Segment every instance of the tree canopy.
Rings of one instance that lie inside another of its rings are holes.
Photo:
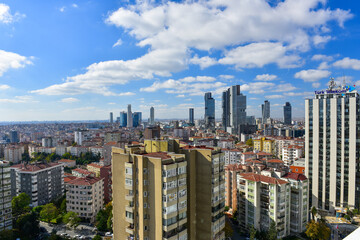
[[[63,217],[63,222],[71,227],[75,227],[74,228],[79,224],[81,220],[75,212],[70,211],[66,213]]]
[[[305,233],[307,237],[308,237],[313,240],[326,240],[330,238],[331,232],[330,228],[322,221],[314,222],[316,221],[312,220],[307,224],[307,229]]]
[[[105,209],[101,209],[98,213],[96,217],[96,226],[98,230],[103,231],[112,231],[112,204],[110,201],[105,207]]]
[[[29,206],[31,202],[31,198],[25,193],[20,193],[19,195],[14,197],[11,202],[12,206],[12,212],[14,216],[17,215],[19,215],[30,211],[30,207]]]
[[[58,215],[58,210],[54,204],[53,203],[49,203],[49,204],[44,205],[43,209],[40,212],[40,218],[42,221],[49,222],[53,219],[55,219]]]

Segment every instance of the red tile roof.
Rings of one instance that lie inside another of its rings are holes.
[[[298,181],[303,181],[307,179],[305,175],[299,173],[289,172],[287,173],[282,177],[284,178],[288,178]]]
[[[103,167],[99,165],[94,163],[91,163],[86,166],[91,166],[96,168],[100,168]]]
[[[94,173],[84,169],[77,168],[75,169],[71,170],[77,172],[79,173],[82,174],[90,175],[94,174]]]
[[[103,179],[96,177],[92,177],[88,176],[86,177],[76,178],[67,182],[67,184],[72,185],[92,185],[101,180]]]
[[[271,153],[261,152],[259,152],[255,154],[259,155],[273,155]]]
[[[279,185],[288,183],[287,181],[275,178],[262,175],[253,173],[243,173],[239,175],[245,179],[251,181],[259,182],[263,182],[271,184],[275,184]]]
[[[50,163],[42,164],[44,163],[38,164],[26,164],[20,163],[22,164],[19,164],[11,166],[13,168],[17,168],[21,171],[26,172],[34,172],[42,170],[48,168],[61,165],[64,166],[60,163]]]
[[[266,161],[269,163],[280,163],[284,164],[284,162],[282,160],[278,159],[271,159]]]
[[[64,177],[64,183],[67,183],[72,180],[76,179],[76,177],[74,176],[68,176]]]

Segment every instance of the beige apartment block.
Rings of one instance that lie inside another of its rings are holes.
[[[67,191],[66,195],[67,207],[67,211],[71,211],[77,213],[79,217],[89,220],[91,222],[95,222],[97,213],[103,208],[104,202],[104,198],[103,179],[96,177],[92,177],[88,176],[86,177],[76,178],[66,183],[66,187]]]
[[[184,154],[164,153],[146,153],[137,147],[131,148],[124,149],[113,148],[112,180],[113,186],[113,221],[114,239],[137,239],[146,240],[155,239],[172,240],[176,239],[180,240],[184,240],[188,239],[187,206],[187,196],[188,192],[187,181],[187,164]]]

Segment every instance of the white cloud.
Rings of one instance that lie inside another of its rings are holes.
[[[16,96],[12,98],[8,99],[0,99],[0,102],[5,103],[35,103],[38,101],[34,101],[32,96],[24,95],[26,96]]]
[[[32,64],[31,59],[31,57],[25,57],[15,53],[9,52],[3,51],[5,50],[0,50],[0,77],[7,71],[10,69],[16,69],[25,67],[27,65]]]
[[[265,96],[265,98],[270,99],[275,99],[282,98],[285,96],[281,95],[269,95]]]
[[[298,88],[296,88],[296,87],[289,83],[284,83],[286,84],[280,84],[276,86],[276,88],[275,92],[283,92],[292,91]]]
[[[195,55],[191,60],[190,58],[190,63],[194,64],[199,65],[201,69],[204,69],[214,65],[217,64],[217,60],[208,56],[203,57],[199,58],[198,55]]]
[[[321,46],[331,40],[333,38],[330,36],[325,36],[315,35],[313,38],[313,42],[315,46]]]
[[[276,75],[267,74],[263,74],[261,75],[257,75],[255,78],[255,80],[260,81],[272,81],[278,78],[277,77]]]
[[[310,70],[303,70],[299,72],[295,73],[294,77],[300,79],[304,80],[306,82],[316,82],[320,80],[321,79],[326,78],[330,76],[331,72],[330,72],[326,70],[308,69]]]
[[[218,78],[224,80],[229,80],[234,79],[234,76],[232,75],[219,75]]]
[[[319,54],[315,54],[317,55],[313,55],[313,58],[312,56],[311,60],[316,61],[331,61],[334,59],[332,58],[334,57],[325,55]]]
[[[180,95],[175,96],[179,98],[184,98],[186,96],[184,94],[180,94]]]
[[[360,60],[356,59],[351,59],[348,57],[346,57],[341,60],[339,60],[333,63],[333,66],[346,69],[360,70]]]
[[[64,12],[66,8],[65,6],[61,7],[59,9],[60,12]]]
[[[186,77],[182,79],[181,79],[178,81],[190,83],[191,82],[212,82],[216,81],[216,78],[209,76],[198,76],[194,77]]]
[[[268,90],[274,88],[276,85],[274,83],[270,82],[252,82],[254,83],[250,83],[241,85],[240,90],[255,94],[261,94],[265,93],[265,90]]]
[[[322,70],[327,69],[331,68],[330,67],[328,63],[329,62],[321,62],[318,67],[317,69]]]
[[[10,86],[5,84],[1,84],[0,86],[0,90],[6,90],[10,88]]]
[[[116,43],[114,43],[113,47],[114,47],[122,45],[122,43],[123,43],[121,39],[118,39]]]
[[[302,63],[300,56],[301,52],[308,51],[312,45],[311,41],[320,29],[327,29],[328,22],[334,21],[341,25],[352,16],[351,12],[339,9],[333,10],[327,7],[324,0],[308,0],[304,1],[284,0],[270,6],[267,0],[240,1],[236,0],[212,0],[210,1],[185,1],[181,2],[165,1],[158,3],[151,1],[136,1],[109,14],[106,22],[120,28],[136,39],[138,47],[148,47],[148,53],[138,58],[130,60],[117,60],[95,63],[87,67],[86,73],[68,77],[64,83],[53,85],[46,88],[33,91],[35,93],[49,95],[97,93],[109,96],[117,94],[109,90],[112,85],[126,84],[133,80],[152,79],[157,76],[164,77],[169,77],[174,73],[187,69],[189,64],[194,63],[199,64],[202,69],[218,63],[244,68],[262,67],[268,64],[276,64],[281,68],[299,67]],[[211,55],[213,49],[221,51],[226,56],[218,60]],[[209,54],[200,58],[194,54],[198,50]]]
[[[112,102],[107,103],[110,105],[115,105],[117,103]]]
[[[67,103],[72,103],[77,102],[80,100],[76,98],[64,98],[60,100],[60,102]]]
[[[71,5],[73,8],[78,8],[78,5],[74,3]]]
[[[13,15],[12,15],[10,11],[10,7],[8,5],[1,3],[0,4],[0,23],[4,23],[7,24],[20,20],[20,19],[25,17],[25,15],[17,12]]]

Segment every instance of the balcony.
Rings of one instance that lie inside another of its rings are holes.
[[[133,207],[129,206],[126,206],[125,209],[126,211],[131,212],[133,213],[134,209],[133,211]]]
[[[131,224],[135,223],[134,222],[134,219],[127,217],[125,217],[126,222],[127,222]]]
[[[127,228],[126,226],[126,232],[129,234],[134,234],[134,228],[132,226],[128,226]]]
[[[130,194],[126,195],[125,194],[125,199],[129,201],[133,201],[134,195],[128,195]]]

